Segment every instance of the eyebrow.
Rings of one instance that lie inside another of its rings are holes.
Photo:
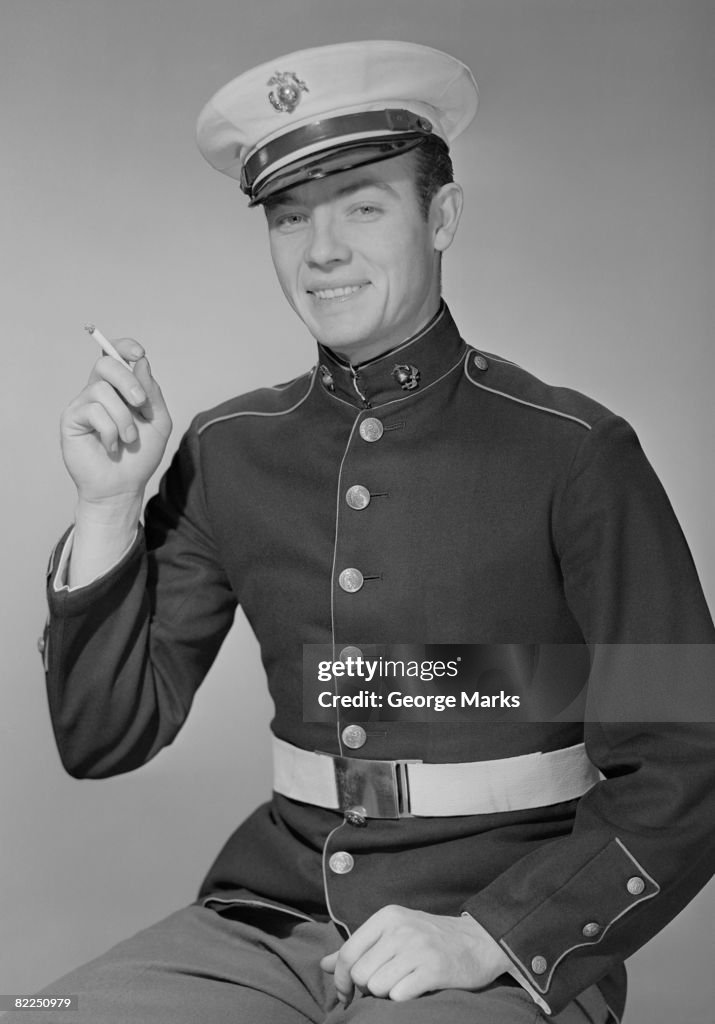
[[[344,186],[336,191],[335,196],[340,197],[352,194],[363,189],[370,187],[375,187],[383,191],[386,191],[397,196],[398,194],[394,188],[386,182],[366,177]]]

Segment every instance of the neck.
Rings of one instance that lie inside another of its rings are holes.
[[[425,331],[438,315],[442,307],[441,296],[437,295],[434,301],[425,306],[422,316],[416,318],[413,328],[407,333],[395,331],[379,339],[372,339],[363,343],[342,346],[338,345],[328,346],[323,346],[348,365],[359,366],[385,355],[407,343]]]

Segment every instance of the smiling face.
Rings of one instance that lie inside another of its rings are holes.
[[[461,190],[454,182],[444,186],[433,199],[427,218],[421,211],[415,188],[413,158],[409,153],[296,186],[265,203],[272,258],[282,290],[295,311],[316,339],[356,364],[386,352],[417,332],[437,311],[440,298],[440,254],[452,242],[461,210]]]

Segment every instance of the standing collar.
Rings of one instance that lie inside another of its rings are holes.
[[[318,383],[327,392],[359,408],[374,408],[392,400],[418,394],[452,368],[466,349],[446,304],[442,300],[438,312],[419,332],[393,349],[361,364],[351,364],[323,345],[318,343],[319,364],[318,369]]]

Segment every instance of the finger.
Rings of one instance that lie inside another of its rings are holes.
[[[145,354],[145,350],[143,346],[133,338],[121,338],[113,341],[113,343],[119,354],[129,362],[135,362]]]
[[[387,968],[388,964],[392,963],[394,968],[395,958],[399,951],[385,935],[351,966],[350,976],[355,985],[373,991],[372,986],[373,978],[381,971]],[[392,979],[392,985],[399,979],[397,975]],[[390,990],[390,984],[385,993]],[[403,973],[408,969],[404,968]]]
[[[82,406],[80,414],[76,416],[75,421],[77,427],[84,428],[83,433],[94,433],[98,435],[102,445],[109,455],[113,455],[118,451],[119,439],[119,433],[116,424],[102,404],[98,402],[91,402]]]
[[[336,963],[339,953],[339,949],[333,953],[324,956],[320,961],[320,966],[323,971],[330,974],[334,973]]]
[[[434,985],[432,984],[424,971],[416,968],[405,975],[390,988],[389,993],[389,997],[391,1001],[401,1002],[416,998],[434,989]]]
[[[97,360],[90,375],[90,384],[102,379],[112,385],[128,405],[139,407],[145,403],[147,398],[146,393],[134,373],[112,357],[104,355]]]
[[[144,391],[147,397],[145,402],[140,407],[142,415],[146,420],[155,420],[163,427],[166,423],[167,429],[171,429],[171,420],[161,388],[152,374],[150,365],[146,357],[142,357],[134,366],[134,376]]]
[[[352,996],[354,986],[351,972],[354,965],[380,938],[382,934],[382,922],[378,912],[361,925],[345,943],[338,952],[334,968],[334,982],[338,994],[342,993],[348,997]]]
[[[334,974],[340,950],[325,956],[320,960],[320,966],[322,970],[329,974]],[[353,986],[351,985],[339,989],[336,984],[336,993],[340,1001],[346,1004],[350,1002],[353,992]]]
[[[353,970],[353,980],[358,987],[369,992],[374,996],[380,998],[386,998],[396,984],[404,978],[412,969],[412,965],[407,963],[399,956],[394,956],[381,964],[374,970],[368,969],[363,973],[363,961],[359,962]],[[361,972],[359,981],[356,971]]]
[[[101,380],[89,385],[84,394],[87,401],[96,402],[103,406],[116,425],[117,429],[122,440],[126,444],[131,444],[137,440],[138,433],[133,414],[131,410],[108,382]]]

